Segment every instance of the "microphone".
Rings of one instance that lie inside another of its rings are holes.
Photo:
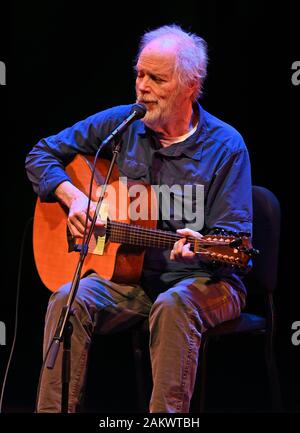
[[[145,105],[140,103],[135,103],[137,104],[133,104],[128,117],[118,125],[102,143],[102,145],[105,145],[118,136],[133,122],[138,119],[143,118],[145,115],[147,110]]]

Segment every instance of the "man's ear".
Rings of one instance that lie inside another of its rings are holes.
[[[196,80],[194,80],[190,82],[187,85],[188,90],[189,90],[191,95],[194,95],[198,90],[199,86],[199,82]]]

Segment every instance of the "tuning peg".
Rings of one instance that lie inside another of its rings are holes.
[[[242,231],[237,234],[241,237],[249,237],[247,238],[251,237],[251,233],[249,232],[244,232]]]
[[[230,247],[235,248],[236,248],[242,244],[242,239],[240,238],[238,238],[234,240],[229,244]]]

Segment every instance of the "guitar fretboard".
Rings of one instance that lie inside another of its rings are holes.
[[[128,244],[146,247],[150,247],[172,249],[175,242],[183,237],[173,232],[171,232],[155,229],[144,228],[140,226],[113,221],[109,221],[107,225],[107,232],[109,239],[113,242]],[[192,237],[188,237],[187,241],[192,244],[190,250],[194,250],[196,240]]]

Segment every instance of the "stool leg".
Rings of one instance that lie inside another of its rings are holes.
[[[275,412],[282,412],[283,410],[282,400],[279,379],[278,371],[274,353],[274,336],[272,331],[268,331],[266,335],[266,349],[265,353],[267,368],[268,378],[269,384],[269,388],[271,396],[272,407]]]
[[[281,394],[279,378],[277,366],[275,358],[274,345],[274,341],[276,325],[276,317],[275,310],[274,301],[272,293],[268,293],[266,301],[267,305],[267,320],[268,326],[266,332],[266,340],[265,355],[266,359],[267,369],[269,384],[269,388],[271,395],[272,406],[274,411],[279,412],[283,411],[282,399]]]

